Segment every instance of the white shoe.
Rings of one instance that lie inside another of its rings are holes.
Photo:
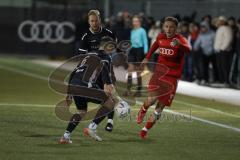
[[[83,129],[84,135],[85,135],[90,137],[97,141],[100,141],[98,142],[102,141],[102,137],[101,139],[96,133],[96,130],[91,129],[87,128],[85,128]]]
[[[64,136],[60,138],[58,142],[60,144],[72,144],[72,140],[71,142],[70,138],[65,138]]]

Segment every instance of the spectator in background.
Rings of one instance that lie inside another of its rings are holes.
[[[205,21],[203,21],[200,25],[200,33],[193,47],[194,51],[199,51],[200,56],[199,59],[201,65],[200,70],[200,76],[198,80],[200,81],[201,79],[201,85],[206,85],[209,81],[209,63],[211,62],[213,67],[215,80],[217,80],[218,74],[217,76],[216,57],[214,53],[214,49],[213,47],[214,43],[215,35],[214,31],[211,30],[209,24]]]
[[[237,80],[237,50],[236,52],[237,46],[237,39],[238,29],[239,31],[236,20],[234,17],[229,17],[227,21],[228,21],[228,25],[232,28],[233,34],[233,40],[232,47],[233,57],[230,74],[230,83],[231,85],[236,84]]]
[[[130,34],[131,30],[130,26],[126,25],[128,24],[126,23],[122,12],[119,12],[116,18],[116,22],[112,27],[113,32],[115,33],[118,38],[118,40],[119,42],[123,40],[129,40],[130,38]]]
[[[148,33],[148,37],[149,37],[151,41],[151,45],[154,43],[158,35],[161,31],[161,22],[160,21],[156,21],[154,25],[153,24]]]
[[[151,42],[150,45],[152,45],[155,41],[158,35],[161,31],[161,23],[160,21],[156,21],[154,25],[153,24],[148,33],[148,36]],[[154,71],[155,63],[156,61],[157,63],[158,53],[157,55],[158,49],[152,56],[149,61],[151,63],[148,63],[148,68],[150,71]]]
[[[88,17],[87,13],[84,13],[79,20],[75,25],[76,28],[75,33],[75,53],[74,53],[75,55],[78,54],[78,50],[80,47],[80,43],[83,33],[85,33],[85,31],[87,31],[89,27],[88,22]]]
[[[192,55],[190,54],[185,54],[184,62],[183,75],[183,80],[190,81],[194,80],[193,79],[193,75],[192,62]],[[180,24],[179,29],[180,32],[187,40],[190,34],[189,31],[189,24],[186,22],[182,22],[184,23]]]
[[[236,46],[237,60],[237,88],[239,88],[240,90],[240,20],[239,18],[237,22],[238,30],[237,35]]]
[[[132,94],[131,95],[132,80],[132,73],[138,70],[139,69],[140,61],[141,63],[145,56],[145,55],[148,51],[148,42],[147,35],[145,29],[141,27],[141,20],[139,16],[134,16],[132,20],[133,29],[131,30],[131,34],[130,39],[132,47],[129,53],[128,57],[128,61],[129,65],[128,66],[127,91],[122,95],[127,96],[133,95]],[[141,96],[142,81],[141,72],[137,72],[137,91],[134,95],[135,96]]]
[[[232,50],[233,34],[232,28],[227,24],[227,21],[225,17],[221,16],[218,19],[216,35],[215,38],[214,49],[217,54],[217,59],[218,73],[220,82],[224,84],[225,87],[229,86],[229,74],[232,60],[233,54]]]
[[[192,50],[191,52],[193,63],[193,80],[194,78],[196,82],[199,83],[201,78],[200,71],[201,64],[199,58],[200,60],[200,53],[198,51]],[[191,46],[193,47],[195,43],[197,38],[198,38],[200,29],[199,26],[199,24],[195,22],[191,22],[193,23],[190,23],[189,28],[189,33],[190,31],[189,35],[188,40]]]
[[[208,23],[211,30],[216,31],[217,27],[216,29],[216,26],[213,25],[213,20],[211,15],[204,15],[206,16],[202,17],[202,21],[204,21]]]

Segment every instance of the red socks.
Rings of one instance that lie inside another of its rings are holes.
[[[152,113],[147,122],[145,126],[147,130],[148,129],[149,131],[149,128],[150,130],[159,118],[160,116],[158,112],[154,111],[154,113]]]

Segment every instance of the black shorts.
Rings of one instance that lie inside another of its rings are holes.
[[[128,62],[131,63],[138,62],[142,62],[142,60],[143,60],[145,56],[144,52],[144,48],[142,47],[138,48],[131,48],[131,49],[128,55]]]
[[[90,96],[87,95],[87,94],[84,96],[74,96],[73,94],[73,98],[77,109],[80,110],[86,110],[87,112],[88,102],[96,103],[97,104],[101,104],[102,102],[101,100],[94,98],[96,97]],[[86,92],[88,92],[88,84],[87,83],[82,81],[78,79],[72,79],[69,84],[71,85],[84,87],[85,88],[87,89]],[[90,89],[89,87],[89,91],[91,88],[93,92],[97,90],[102,90],[103,92],[103,89],[98,86],[100,85],[94,84]]]

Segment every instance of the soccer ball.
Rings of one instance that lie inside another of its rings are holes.
[[[129,113],[130,115],[130,107],[127,102],[126,102],[122,100],[118,102],[118,103],[115,107],[115,109],[116,113],[119,118],[123,118],[127,116]]]

